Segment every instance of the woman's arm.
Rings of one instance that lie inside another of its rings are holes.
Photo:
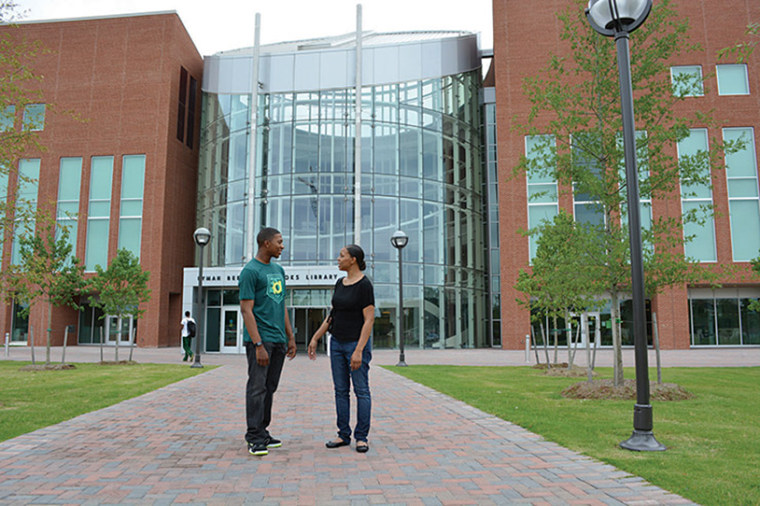
[[[375,305],[370,305],[365,307],[362,311],[364,322],[361,329],[359,341],[351,358],[351,369],[356,370],[360,368],[362,363],[362,354],[371,334],[374,323],[375,315]]]

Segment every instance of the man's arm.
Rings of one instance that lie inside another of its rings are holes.
[[[245,299],[240,301],[241,312],[242,314],[245,327],[254,345],[262,342],[253,313],[254,300],[250,299]],[[256,359],[258,364],[263,367],[269,365],[269,356],[263,345],[255,346],[256,354]]]
[[[285,304],[283,304],[284,312],[285,333],[288,339],[288,345],[287,356],[292,360],[296,355],[296,348],[295,339],[289,318],[289,314],[287,308]]]

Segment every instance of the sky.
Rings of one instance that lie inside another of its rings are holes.
[[[356,31],[356,0],[64,0],[15,0],[24,21],[59,19],[164,11],[177,11],[201,55],[208,55],[224,50],[253,46],[255,13],[261,13],[261,44],[342,34]],[[379,32],[422,30],[465,30],[481,34],[481,48],[492,48],[492,0],[363,0],[362,4],[363,18],[363,30]]]

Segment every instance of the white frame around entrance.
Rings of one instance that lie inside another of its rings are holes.
[[[112,322],[116,322],[114,329],[121,329],[121,338],[119,341],[119,345],[130,345],[133,337],[134,321],[132,316],[121,317],[113,315],[107,315],[105,325],[105,344],[115,344],[117,332],[112,332]],[[126,332],[127,330],[126,339],[124,336],[124,323],[127,323]]]
[[[220,353],[239,354],[244,353],[244,346],[243,341],[244,335],[243,331],[244,325],[241,311],[239,305],[226,305],[221,307],[220,316],[220,322],[219,326],[220,332]],[[234,313],[236,314],[236,337],[234,345],[227,345],[227,329],[225,325],[227,318],[227,313]]]

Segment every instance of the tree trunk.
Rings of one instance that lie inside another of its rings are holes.
[[[538,350],[538,345],[535,340],[534,326],[532,324],[531,326],[531,334],[530,332],[531,340],[531,346],[533,349],[535,355],[536,363],[536,364],[540,364],[540,360]]]
[[[48,309],[48,323],[47,327],[46,348],[46,365],[50,365],[51,361],[51,344],[52,322],[52,302],[50,302]]]
[[[128,360],[131,364],[133,356],[133,352],[135,345],[135,330],[136,330],[133,326],[130,338],[130,345],[129,360]]]
[[[611,312],[612,326],[613,348],[614,358],[613,356],[614,372],[614,386],[622,386],[624,381],[623,374],[622,346],[621,342],[620,327],[618,323],[620,318],[618,293],[614,289],[611,294]]]
[[[655,348],[656,356],[657,382],[658,384],[662,384],[662,374],[661,361],[659,339],[657,320],[657,316],[655,312],[652,312],[653,341],[653,343]]]
[[[115,361],[117,365],[119,362],[119,348],[121,333],[121,329],[118,329],[120,330],[116,332],[115,345]]]
[[[33,328],[31,324],[29,326],[29,336],[31,347],[31,359],[32,365],[36,365],[35,356],[35,350],[33,332]]]
[[[569,311],[565,310],[565,320],[566,324],[565,328],[566,340],[566,345],[568,357],[567,356],[568,369],[572,368],[572,332],[572,328]]]
[[[586,329],[586,333],[585,346],[586,350],[587,370],[587,379],[590,384],[593,380],[593,366],[591,358],[590,344],[591,336],[589,330],[588,319],[588,315],[585,311],[581,316],[581,327]]]
[[[594,344],[592,352],[591,366],[592,370],[595,368],[595,362],[597,350],[600,344],[601,328],[601,314],[596,320],[594,335]]]
[[[540,325],[544,347],[545,356],[547,365],[547,368],[551,368],[549,357],[548,342],[548,328],[545,332],[545,324],[542,322]]]
[[[553,363],[556,365],[558,362],[558,338],[557,319],[555,315],[552,320],[553,320],[553,327],[554,343],[553,341],[554,347],[554,358]]]

